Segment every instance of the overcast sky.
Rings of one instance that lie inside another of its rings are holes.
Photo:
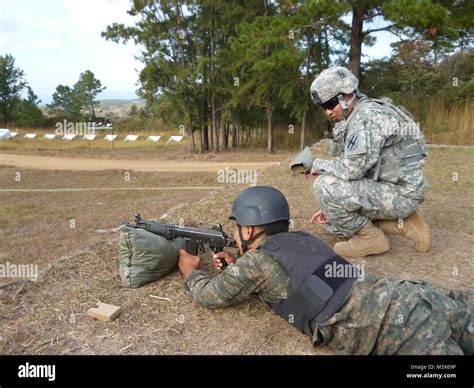
[[[49,103],[53,92],[59,84],[72,85],[77,81],[80,73],[86,70],[91,70],[107,89],[98,97],[102,99],[110,98],[131,99],[136,98],[138,72],[143,66],[135,57],[139,55],[139,49],[133,43],[119,44],[106,40],[99,35],[107,26],[115,22],[133,25],[135,20],[125,12],[130,8],[129,0],[0,0],[0,55],[9,54],[14,55],[16,66],[24,71],[28,82],[43,103]],[[378,33],[378,43],[373,48],[366,48],[362,51],[372,59],[390,55],[391,51],[390,45],[395,39],[390,33]]]

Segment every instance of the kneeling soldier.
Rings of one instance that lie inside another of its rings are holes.
[[[344,67],[333,67],[321,72],[311,86],[311,95],[314,102],[321,107],[334,124],[333,132],[336,158],[332,160],[316,159],[313,164],[312,175],[318,176],[314,184],[314,193],[322,209],[314,214],[313,219],[323,224],[329,232],[350,240],[334,244],[334,251],[342,256],[359,257],[383,253],[390,249],[390,244],[384,233],[400,235],[415,241],[415,250],[424,253],[428,251],[430,239],[428,226],[417,209],[424,200],[427,186],[423,170],[426,153],[424,137],[408,111],[385,100],[371,99],[359,92],[357,78]]]

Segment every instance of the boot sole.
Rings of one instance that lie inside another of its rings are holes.
[[[428,251],[430,242],[430,236],[429,229],[426,223],[423,219],[421,215],[418,211],[409,216],[409,220],[417,231],[422,241],[415,241],[415,250],[421,253],[425,253]],[[410,238],[408,233],[407,232],[406,237]]]

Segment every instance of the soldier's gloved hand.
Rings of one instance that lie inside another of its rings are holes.
[[[225,260],[227,264],[235,263],[237,259],[236,259],[234,255],[229,252],[223,251],[222,251],[213,255],[213,262],[214,266],[217,270],[221,270],[223,265],[221,261],[221,258]]]
[[[199,256],[195,256],[190,254],[183,249],[180,249],[179,253],[180,253],[178,264],[178,267],[183,276],[186,278],[194,271],[199,269],[200,265],[201,259]]]
[[[318,210],[318,211],[314,213],[310,221],[311,223],[315,223],[313,222],[316,221],[321,224],[327,224],[328,222],[327,218],[325,216],[322,211],[323,210]]]

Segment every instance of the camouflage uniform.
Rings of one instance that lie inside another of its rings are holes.
[[[356,281],[340,310],[325,323],[312,322],[313,334],[312,341],[314,346],[327,345],[339,353],[350,354],[454,354],[474,354],[474,321],[472,301],[468,301],[468,294],[461,293],[448,297],[427,283],[411,281],[393,280],[370,275],[366,275],[362,281]],[[184,286],[200,305],[211,308],[225,307],[241,302],[254,293],[270,306],[278,299],[288,298],[289,279],[283,267],[272,256],[255,249],[247,252],[216,277],[212,277],[204,271],[198,270],[191,273]]]
[[[424,160],[412,160],[399,169],[389,167],[382,171],[380,164],[385,158],[384,151],[397,144],[403,144],[403,152],[409,153],[411,147],[418,147],[420,143],[424,145],[424,138],[412,125],[407,128],[408,114],[406,123],[402,121],[397,111],[377,100],[372,100],[362,95],[347,119],[337,123],[333,131],[336,159],[332,160],[315,159],[313,166],[320,175],[316,180],[313,187],[314,194],[319,201],[321,209],[328,220],[326,227],[328,231],[343,237],[351,237],[364,226],[368,219],[403,219],[413,213],[424,199],[427,185],[423,172]],[[400,142],[411,138],[416,139],[411,142]]]

